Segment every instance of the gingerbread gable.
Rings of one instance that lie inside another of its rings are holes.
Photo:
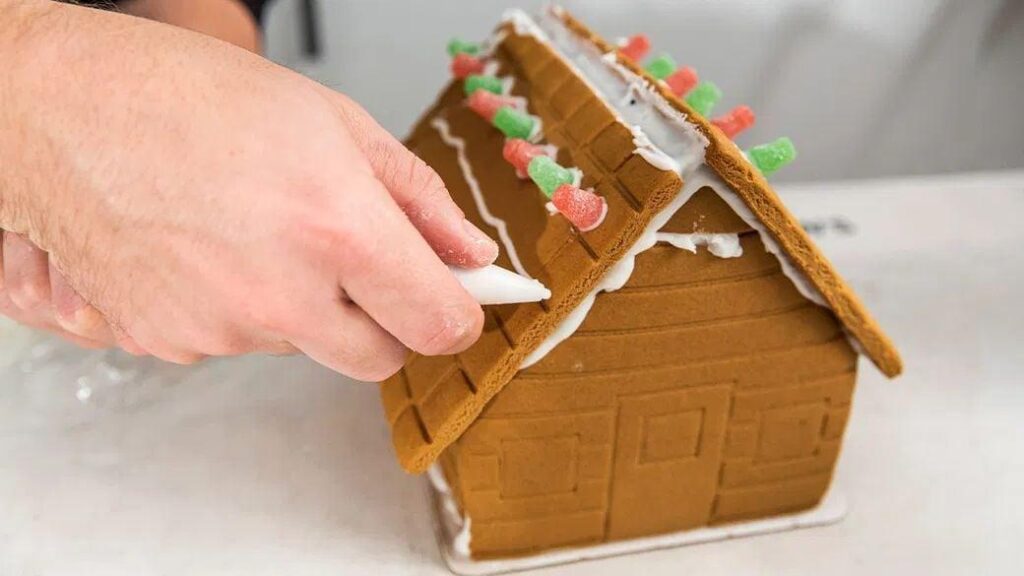
[[[382,397],[398,458],[406,471],[422,472],[471,425],[487,404],[529,360],[530,355],[547,344],[573,315],[586,314],[586,304],[621,262],[630,263],[651,222],[668,232],[690,221],[679,215],[705,207],[717,212],[716,221],[740,233],[754,226],[765,241],[783,251],[780,261],[789,262],[805,280],[809,298],[831,309],[845,330],[882,371],[891,377],[901,372],[900,357],[849,288],[842,281],[759,174],[727,138],[638,67],[567,14],[557,10],[556,16],[569,31],[630,73],[643,80],[689,124],[676,135],[688,147],[704,151],[694,162],[704,164],[743,202],[730,204],[736,215],[722,209],[708,188],[701,188],[693,171],[680,170],[684,177],[649,155],[638,152],[637,135],[568,59],[562,56],[535,30],[525,28],[516,18],[500,27],[489,59],[498,64],[496,75],[511,83],[511,94],[525,98],[530,112],[541,120],[544,141],[558,148],[558,162],[582,170],[582,187],[594,189],[608,204],[606,219],[594,230],[581,233],[565,219],[551,216],[532,181],[520,179],[513,168],[501,160],[504,135],[464,105],[463,81],[453,82],[414,129],[407,144],[441,175],[457,203],[478,227],[493,234],[503,248],[498,264],[541,280],[554,294],[546,302],[485,307],[486,323],[480,341],[460,355],[441,357],[412,356],[402,371],[382,384]],[[676,200],[689,200],[667,224],[657,221]]]

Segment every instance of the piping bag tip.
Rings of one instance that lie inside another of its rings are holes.
[[[472,270],[448,266],[460,284],[482,305],[535,302],[551,298],[551,291],[537,280],[523,276],[512,271],[494,265],[490,265]]]

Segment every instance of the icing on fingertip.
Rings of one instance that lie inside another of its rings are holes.
[[[462,225],[464,230],[469,237],[475,249],[475,254],[479,255],[478,263],[490,264],[496,260],[499,254],[499,248],[497,243],[475,225],[467,219],[464,219]]]

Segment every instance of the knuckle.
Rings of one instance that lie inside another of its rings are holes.
[[[7,288],[8,295],[11,301],[18,307],[25,310],[33,310],[41,307],[47,304],[48,299],[47,286],[42,279],[33,277],[14,281],[9,284]]]
[[[260,302],[256,302],[246,308],[242,315],[247,326],[242,326],[242,330],[249,329],[267,336],[273,337],[285,334],[291,334],[296,328],[296,321],[297,315],[291,306],[286,303],[279,303],[266,300]]]
[[[341,272],[361,272],[372,269],[377,258],[375,252],[379,247],[378,243],[361,232],[352,224],[341,223],[333,232],[332,248],[327,256],[332,262],[341,267]]]
[[[449,197],[446,186],[438,174],[420,158],[409,154],[407,180],[415,193],[411,200],[420,204],[429,204],[446,201]]]
[[[298,218],[293,227],[295,231],[293,246],[300,254],[305,254],[317,264],[338,261],[341,257],[346,261],[370,259],[373,242],[368,241],[365,224],[351,215],[331,210],[324,214]],[[364,260],[358,264],[366,264]]]

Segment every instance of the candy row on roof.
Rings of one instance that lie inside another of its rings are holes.
[[[664,83],[677,97],[684,98],[687,104],[697,113],[705,117],[709,116],[722,96],[722,91],[711,81],[700,81],[695,69],[687,66],[679,67],[670,55],[664,54],[650,60],[645,68],[652,77]],[[455,39],[448,44],[448,51],[452,58],[452,71],[456,78],[462,78],[473,84],[473,89],[482,88],[500,94],[500,80],[492,76],[484,75],[485,65],[480,57],[481,49],[478,44]],[[797,153],[792,141],[785,136],[772,142],[752,147],[744,152],[749,161],[767,177],[794,160]],[[710,119],[710,123],[718,128],[731,139],[754,124],[756,116],[748,106],[739,105],[723,115]],[[647,35],[638,34],[620,42],[619,53],[639,63],[650,53],[651,43]],[[521,120],[518,118],[509,118],[506,112],[499,121],[505,123]]]
[[[701,116],[709,117],[715,106],[722,97],[722,91],[712,82],[700,81],[695,70],[689,67],[679,67],[670,55],[664,54],[648,61],[644,69],[655,79],[664,83],[674,95],[684,99],[688,106]],[[783,137],[772,142],[752,147],[744,152],[749,161],[766,176],[771,174],[793,161],[796,156],[796,149],[789,138]],[[755,123],[755,115],[749,107],[740,104],[725,114],[708,120],[731,139]],[[652,46],[647,35],[639,34],[620,41],[618,50],[620,54],[639,63],[647,57]]]
[[[448,43],[448,53],[452,58],[451,69],[454,76],[462,80],[468,107],[503,133],[507,138],[503,148],[503,158],[514,167],[519,178],[532,180],[550,202],[549,209],[562,215],[582,232],[594,230],[603,221],[607,211],[607,203],[601,196],[580,187],[581,174],[578,169],[565,168],[555,161],[553,147],[533,143],[540,136],[540,119],[527,113],[525,100],[508,94],[505,81],[493,75],[486,74],[487,65],[479,45],[455,39]]]
[[[507,138],[503,153],[504,158],[514,166],[519,178],[530,178],[551,202],[548,208],[563,215],[582,231],[593,230],[603,221],[607,208],[605,200],[593,192],[579,188],[579,171],[558,166],[549,148],[531,143],[540,133],[540,119],[528,113],[524,101],[508,94],[503,80],[487,72],[488,66],[480,44],[454,39],[447,45],[453,76],[463,81],[468,107],[501,131]],[[700,80],[695,70],[689,67],[679,67],[671,56],[665,54],[650,60],[645,67],[648,74],[664,85],[698,114],[707,118],[723,94],[714,83]],[[788,138],[782,137],[773,142],[752,147],[743,153],[751,163],[767,176],[791,162],[796,156],[796,149]],[[755,123],[755,115],[749,107],[739,106],[709,121],[731,139]],[[650,40],[644,35],[637,35],[620,42],[620,54],[639,63],[650,52]]]

